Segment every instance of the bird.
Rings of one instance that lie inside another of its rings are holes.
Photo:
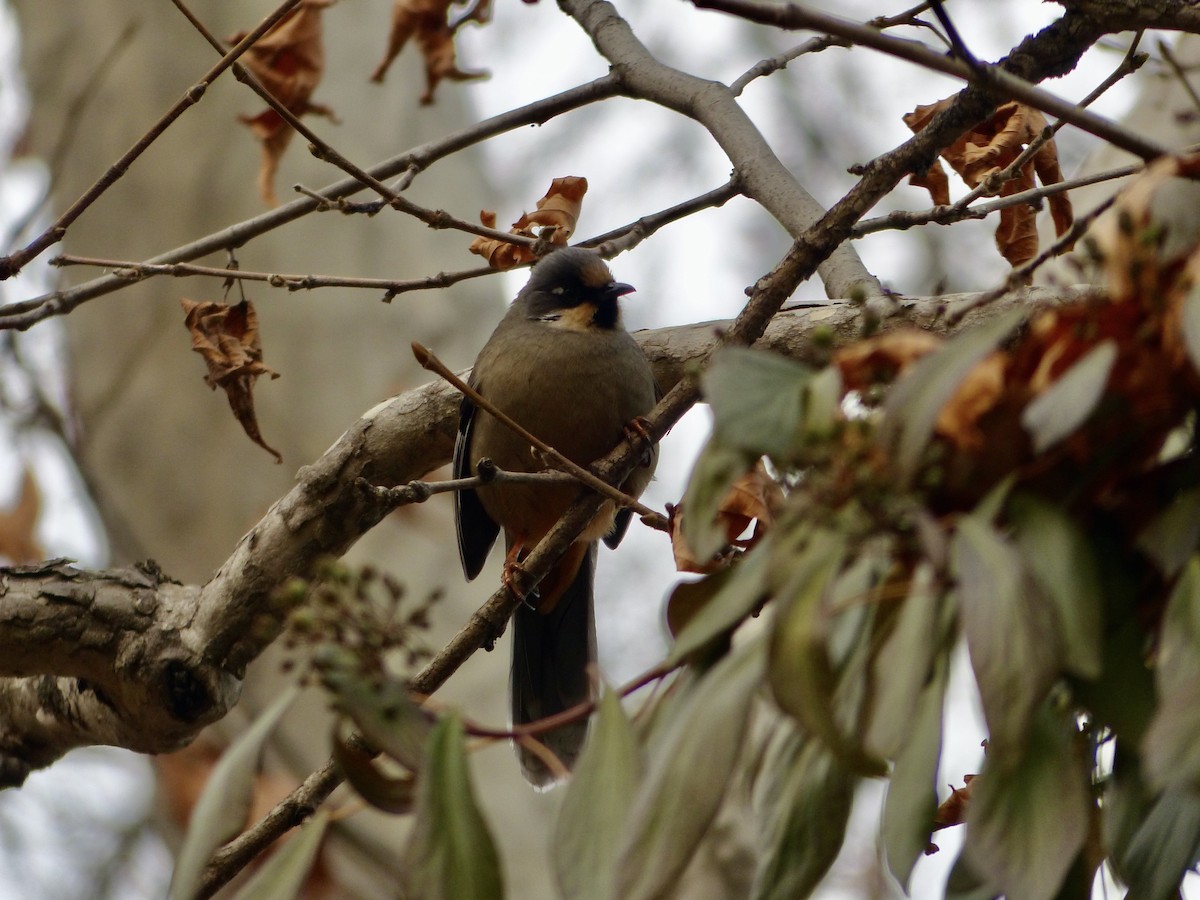
[[[615,280],[603,258],[588,249],[568,247],[552,251],[534,264],[530,277],[476,358],[468,383],[502,412],[575,463],[585,467],[609,453],[632,429],[635,433],[660,396],[652,369],[640,346],[623,326],[619,301],[635,288]],[[628,528],[631,511],[607,500],[575,542],[514,613],[510,685],[511,723],[519,726],[559,713],[593,697],[590,669],[596,660],[593,590],[598,541],[615,548]],[[455,513],[460,560],[468,582],[477,576],[501,530],[505,534],[506,572],[540,541],[585,489],[578,485],[493,483],[456,492]],[[464,396],[453,460],[454,478],[473,476],[481,459],[488,458],[501,470],[530,473],[546,468],[540,453],[496,418]],[[542,742],[570,770],[581,752],[589,723],[584,718],[540,735]],[[538,755],[517,744],[517,755],[525,778],[540,789],[556,784],[557,776]],[[620,488],[629,495],[638,497],[652,478],[658,450],[653,444]]]

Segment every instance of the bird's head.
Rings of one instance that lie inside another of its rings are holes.
[[[582,248],[564,248],[551,253],[534,265],[530,279],[518,296],[525,304],[529,318],[546,322],[554,327],[583,331],[592,328],[612,329],[620,325],[619,297],[634,291],[633,286],[615,281],[605,261],[593,252]]]

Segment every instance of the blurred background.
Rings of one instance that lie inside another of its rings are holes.
[[[178,299],[222,300],[216,278],[150,279],[21,334],[0,332],[0,509],[29,521],[38,552],[104,567],[152,557],[175,579],[203,583],[273,501],[361,414],[385,398],[427,381],[406,348],[419,339],[455,368],[467,367],[527,274],[519,271],[381,302],[379,292],[334,289],[296,292],[246,285],[259,313],[266,363],[283,377],[258,383],[255,399],[264,438],[284,454],[282,466],[245,438],[220,394],[208,391],[182,320]],[[0,237],[18,247],[79,195],[215,62],[216,54],[171,5],[155,0],[103,0],[50,6],[39,0],[0,0]],[[84,749],[0,796],[0,895],[46,898],[162,897],[169,879],[183,783],[278,690],[280,654],[268,653],[251,671],[241,706],[191,758],[162,762],[111,749]],[[384,49],[389,0],[342,0],[324,13],[327,67],[313,100],[333,107],[342,121],[308,120],[329,143],[364,167],[493,115],[596,78],[608,70],[584,33],[552,4],[496,3],[491,24],[463,28],[457,42],[460,67],[491,70],[490,80],[440,84],[434,106],[418,105],[425,78],[415,46],[400,55],[382,86],[366,80]],[[441,161],[415,179],[411,199],[473,221],[481,208],[497,210],[501,228],[532,206],[555,176],[582,175],[590,184],[575,239],[599,234],[719,186],[729,178],[729,162],[698,125],[648,103],[618,99],[510,133]],[[226,74],[72,227],[65,242],[0,289],[8,303],[94,277],[95,271],[46,267],[53,252],[138,261],[260,213],[257,143],[235,117],[260,111],[258,98]],[[823,204],[835,202],[856,181],[847,171],[910,137],[901,115],[957,91],[957,82],[863,50],[830,49],[750,84],[741,101],[783,161]],[[790,238],[761,208],[741,198],[668,227],[611,265],[618,278],[639,288],[624,307],[631,331],[733,317],[745,302],[743,291],[785,253]],[[252,242],[236,254],[243,269],[404,279],[476,267],[466,236],[386,211],[375,217],[314,214]],[[608,680],[621,683],[654,664],[665,649],[662,602],[676,580],[666,539],[637,526],[617,552],[602,554],[597,592],[600,653]],[[429,642],[438,647],[491,591],[499,566],[470,585],[460,577],[448,494],[392,515],[352,550],[351,562],[373,561],[419,596],[442,590]],[[890,289],[909,295],[988,289],[1007,274],[987,221],[875,235],[856,244],[868,266]],[[731,82],[756,63],[807,40],[674,4],[616,3],[657,57],[699,76]],[[552,898],[546,839],[561,792],[533,793],[520,778],[508,746],[496,745],[472,756],[482,801],[501,848],[510,897]],[[407,822],[364,812],[339,824],[325,858],[335,897],[395,896],[394,867]],[[1117,118],[1136,108],[1140,127],[1178,146],[1195,141],[1194,113],[1169,69],[1154,62],[1101,97],[1094,109]],[[956,0],[948,6],[970,49],[991,60],[1055,17],[1061,8],[1031,0]],[[883,871],[872,836],[884,785],[865,784],[843,854],[822,897],[898,897]],[[326,701],[315,691],[285,720],[270,754],[270,790],[285,791],[328,757]],[[503,724],[508,660],[505,646],[475,656],[438,696],[482,721]],[[969,677],[958,677],[951,695],[942,782],[956,784],[980,767],[982,731]],[[647,504],[677,502],[709,425],[698,407],[668,436]],[[693,879],[688,898],[735,896],[746,836],[730,825],[722,850],[701,861],[729,878]],[[1090,52],[1077,71],[1049,88],[1077,101],[1117,66],[1127,46],[1123,35]],[[220,37],[250,28],[274,6],[269,0],[232,4],[195,0],[190,8]],[[284,203],[294,183],[317,189],[342,177],[295,141],[282,160],[276,186]],[[938,896],[959,843],[944,832],[940,852],[918,865],[913,896]],[[1096,141],[1069,128],[1057,140],[1067,177],[1090,164]],[[903,2],[849,0],[812,5],[861,20],[902,11]],[[930,205],[926,192],[903,185],[875,213]],[[795,299],[824,297],[812,282]]]

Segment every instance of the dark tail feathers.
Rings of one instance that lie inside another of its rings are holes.
[[[593,585],[597,546],[594,542],[585,554],[576,576],[552,611],[546,615],[522,604],[514,614],[511,683],[512,722],[516,725],[525,724],[556,714],[592,697],[589,668],[597,660],[593,609]],[[584,718],[538,737],[568,768],[573,767],[586,737],[588,722]],[[536,755],[518,746],[516,750],[525,777],[532,785],[544,787],[553,783],[554,775]]]

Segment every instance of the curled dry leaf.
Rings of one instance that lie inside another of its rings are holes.
[[[890,383],[912,363],[939,348],[943,343],[942,339],[926,331],[906,327],[881,336],[863,340],[839,350],[835,355],[834,362],[841,374],[844,389],[862,391],[878,383]]]
[[[298,117],[311,113],[337,119],[329,107],[312,103],[310,98],[322,78],[325,65],[322,11],[336,0],[305,0],[250,47],[241,61],[274,97],[290,112]],[[294,132],[274,109],[268,109],[254,116],[240,116],[239,120],[249,128],[262,145],[262,159],[258,181],[260,196],[267,205],[274,206],[278,204],[273,184],[279,161]],[[246,31],[231,36],[229,43],[235,44],[246,36]]]
[[[211,301],[197,302],[181,298],[181,305],[185,313],[185,325],[192,336],[192,348],[204,358],[207,368],[204,380],[214,390],[219,387],[225,391],[232,410],[250,439],[273,455],[278,463],[282,461],[281,454],[265,442],[261,435],[255,414],[252,390],[257,377],[265,374],[277,379],[280,375],[264,365],[256,313],[250,301],[245,300],[234,306]]]
[[[11,564],[18,565],[36,562],[44,558],[44,552],[35,535],[35,529],[40,510],[40,495],[35,477],[29,468],[24,467],[20,493],[11,509],[0,512],[0,555]]]
[[[989,119],[977,125],[944,150],[941,155],[972,189],[984,184],[988,178],[1012,164],[1029,144],[1039,137],[1048,126],[1041,112],[1013,100],[998,107]],[[1020,205],[1001,210],[995,240],[1003,256],[1015,267],[1035,258],[1038,248],[1035,206]],[[1054,139],[1050,138],[997,190],[1001,197],[1035,188],[1035,175],[1045,186],[1063,181]],[[910,183],[928,189],[934,204],[943,205],[950,203],[947,175],[936,161],[927,172],[914,174]],[[1047,198],[1057,234],[1061,237],[1072,226],[1073,216],[1070,201],[1065,192]],[[954,98],[948,98],[932,104],[920,106],[902,118],[914,133],[920,132],[936,114],[952,105]]]
[[[767,471],[760,459],[754,468],[737,479],[717,508],[717,520],[723,528],[727,543],[748,550],[758,543],[774,523],[776,512],[782,504],[784,497],[780,485]],[[685,572],[708,573],[723,568],[727,561],[726,557],[716,557],[706,560],[698,560],[684,536],[682,522],[685,513],[682,504],[674,507],[671,522],[672,547],[677,570]],[[737,540],[752,524],[756,525],[750,537],[744,540]]]
[[[432,104],[435,88],[442,79],[462,81],[489,77],[487,71],[464,71],[457,66],[454,37],[459,27],[469,21],[485,24],[491,17],[491,0],[475,0],[465,14],[450,23],[449,12],[454,0],[396,0],[393,7],[391,28],[385,55],[370,77],[371,82],[381,83],[392,63],[402,50],[410,38],[414,38],[424,58],[426,79],[426,88],[419,101],[424,105]]]
[[[535,212],[524,213],[510,229],[511,233],[536,238],[535,228],[554,229],[549,236],[550,243],[564,247],[573,233],[581,210],[582,200],[588,188],[587,178],[579,176],[565,176],[553,180],[545,196],[537,201]],[[523,263],[531,262],[536,258],[528,247],[477,236],[468,248],[470,252],[484,257],[493,269],[504,270]],[[495,227],[496,213],[484,210],[480,215],[481,223],[490,229]]]

